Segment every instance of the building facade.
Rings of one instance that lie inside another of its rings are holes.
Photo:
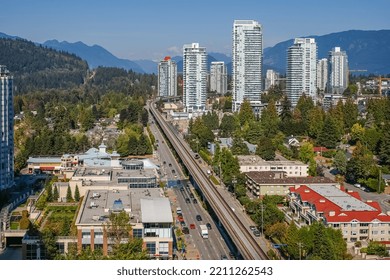
[[[262,44],[262,26],[257,21],[251,20],[235,20],[233,27],[232,65],[233,99],[233,111],[239,111],[241,105],[245,99],[251,101],[259,101],[261,96],[262,88],[262,55],[263,51]]]
[[[268,69],[266,72],[266,74],[264,90],[268,90],[271,86],[275,86],[278,85],[279,73],[271,69]]]
[[[240,172],[263,171],[273,171],[284,172],[286,175],[286,177],[308,177],[308,165],[298,161],[265,161],[260,157],[256,155],[242,156],[237,156],[239,162],[240,168]]]
[[[298,220],[298,224],[305,224],[309,225],[315,222],[322,222],[327,226],[341,230],[345,241],[351,243],[358,241],[368,240],[377,241],[390,241],[390,218],[389,213],[382,213],[378,202],[370,201],[362,201],[358,192],[347,191],[342,188],[319,186],[301,186],[297,188],[291,188],[287,197],[290,208]]]
[[[171,206],[168,198],[163,197],[162,191],[158,188],[155,189],[119,190],[91,190],[86,193],[80,208],[75,224],[77,228],[77,246],[79,250],[90,247],[92,251],[97,249],[101,249],[104,255],[108,255],[116,241],[109,236],[109,217],[111,213],[117,213],[124,211],[128,214],[131,226],[131,231],[128,238],[139,238],[143,239],[143,247],[148,250],[150,259],[172,259],[173,255],[173,220]],[[127,242],[126,237],[120,242]]]
[[[183,46],[183,100],[184,110],[189,113],[194,112],[204,112],[206,104],[207,84],[207,57],[206,48],[199,46],[199,43],[193,43],[191,44],[187,44]]]
[[[158,63],[158,95],[161,97],[177,96],[177,66],[175,62],[171,60],[172,59],[168,56]]]
[[[336,47],[331,51],[329,52],[328,87],[328,92],[334,94],[341,94],[345,91],[348,86],[348,76],[349,72],[348,65],[348,59],[347,55],[345,51],[341,51],[341,47]]]
[[[227,91],[227,68],[224,62],[222,61],[216,61],[211,63],[210,70],[210,90],[211,92],[215,92],[218,94],[224,95]]]
[[[327,87],[328,77],[328,60],[325,58],[318,60],[317,65],[317,87],[321,92],[325,92]]]
[[[266,195],[278,195],[285,196],[289,194],[290,188],[297,188],[303,185],[311,186],[312,185],[330,187],[340,187],[339,183],[336,182],[326,177],[287,177],[286,172],[280,171],[264,171],[258,172],[253,171],[244,173],[246,177],[246,187],[248,191],[254,196],[258,198],[262,197]]]
[[[296,38],[293,45],[287,50],[287,78],[286,82],[287,90],[287,96],[291,102],[292,108],[296,106],[299,99],[303,94],[312,98],[315,103],[317,100],[317,45],[314,38]]]
[[[0,65],[0,79],[1,101],[0,113],[1,119],[0,127],[2,133],[0,145],[0,190],[9,188],[13,186],[14,182],[14,126],[13,122],[14,118],[13,101],[13,78],[10,74],[6,67],[7,66]]]

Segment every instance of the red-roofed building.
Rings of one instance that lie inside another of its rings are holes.
[[[316,221],[322,222],[326,225],[341,230],[345,240],[348,242],[355,242],[361,240],[386,241],[390,241],[390,213],[382,213],[379,204],[373,201],[369,201],[363,202],[357,192],[348,191],[330,186],[325,187],[318,185],[307,186],[303,185],[298,188],[293,187],[289,189],[289,194],[287,197],[292,212],[296,214],[300,220],[309,225]]]

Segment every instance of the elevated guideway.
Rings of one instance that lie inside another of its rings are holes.
[[[233,210],[218,191],[203,170],[199,167],[188,146],[183,139],[179,137],[165,121],[161,115],[157,110],[154,103],[149,104],[149,109],[158,124],[168,140],[171,144],[201,190],[205,197],[229,235],[244,259],[252,260],[269,259],[246,226],[242,222]]]

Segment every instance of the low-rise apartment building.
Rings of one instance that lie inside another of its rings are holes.
[[[288,194],[291,187],[298,187],[302,185],[311,185],[332,186],[340,187],[340,184],[326,177],[287,177],[286,173],[282,171],[274,172],[276,171],[252,171],[250,172],[245,172],[246,180],[246,186],[247,190],[253,194],[257,198],[261,197],[265,195],[280,195],[285,196]]]
[[[250,155],[248,156],[237,156],[239,162],[240,168],[240,172],[265,171],[281,171],[286,173],[286,177],[308,177],[308,165],[298,161],[265,161],[260,157],[256,155]]]
[[[288,197],[289,206],[293,213],[295,213],[299,219],[309,225],[317,221],[321,222],[330,227],[341,230],[344,238],[347,242],[353,243],[357,241],[367,240],[378,241],[390,241],[390,213],[382,213],[378,202],[370,201],[365,202],[361,200],[359,193],[351,191],[346,191],[342,188],[315,185],[309,186],[304,185],[299,187],[291,187]]]

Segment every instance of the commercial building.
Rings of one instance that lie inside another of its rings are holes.
[[[345,51],[341,51],[341,47],[336,47],[331,51],[329,53],[329,67],[328,72],[329,70],[328,81],[328,92],[332,94],[342,94],[347,89],[348,85],[348,76],[349,72],[348,65],[348,59],[347,55]]]
[[[246,187],[249,192],[256,197],[261,197],[265,195],[280,195],[285,196],[289,194],[290,188],[297,188],[303,185],[313,186],[312,185],[329,187],[334,186],[339,187],[339,184],[328,178],[324,177],[290,177],[286,176],[286,172],[282,171],[252,171],[245,173],[246,179]]]
[[[206,48],[199,46],[199,43],[194,43],[190,44],[183,45],[183,102],[184,110],[189,113],[196,112],[203,112],[206,106],[207,82],[207,57]]]
[[[357,241],[369,240],[376,241],[390,241],[390,213],[382,213],[378,202],[370,201],[362,201],[358,192],[348,191],[342,188],[315,185],[309,186],[292,187],[287,197],[289,202],[289,207],[295,215],[299,222],[310,225],[314,222],[322,222],[327,226],[341,230],[344,238],[347,242],[353,243]]]
[[[222,61],[214,61],[216,62],[211,62],[210,71],[210,90],[211,92],[215,92],[218,94],[224,95],[227,91],[227,68],[224,62]]]
[[[314,38],[296,38],[294,42],[293,46],[289,47],[287,53],[287,84],[286,82],[287,90],[287,96],[291,102],[292,107],[296,106],[299,99],[303,94],[312,98],[315,103],[317,100],[317,45]]]
[[[325,92],[327,87],[328,77],[328,60],[325,58],[324,58],[317,61],[317,87],[321,92]]]
[[[102,249],[105,255],[111,251],[115,240],[109,237],[109,218],[110,214],[124,211],[129,215],[131,227],[130,238],[142,238],[144,246],[149,252],[150,259],[172,259],[173,253],[173,232],[172,228],[173,220],[169,199],[165,198],[161,189],[156,188],[154,189],[100,190],[88,190],[84,198],[77,217],[75,224],[77,228],[77,245],[79,250],[89,247],[93,250]],[[122,242],[126,242],[127,239],[123,239]]]
[[[7,69],[5,65],[0,65],[0,83],[1,97],[0,118],[0,128],[2,133],[1,137],[0,148],[0,190],[9,188],[13,186],[14,182],[14,121],[13,98],[13,78]]]
[[[260,157],[256,155],[250,155],[248,156],[237,156],[239,162],[240,168],[240,172],[263,171],[278,171],[285,172],[286,177],[308,177],[308,165],[298,161],[265,161]]]
[[[163,60],[159,62],[158,67],[158,96],[163,97],[177,96],[177,67],[176,63],[172,60],[171,61],[171,57],[167,56]]]
[[[239,111],[240,107],[244,100],[255,101],[259,101],[261,96],[262,88],[262,56],[263,52],[262,41],[262,27],[256,20],[235,20],[233,26],[232,66],[232,79],[233,85],[232,89],[233,93],[233,111]]]

